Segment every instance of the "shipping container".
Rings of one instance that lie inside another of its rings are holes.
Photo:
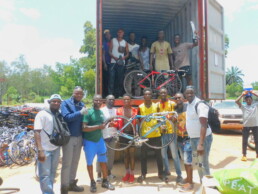
[[[181,34],[181,42],[192,42],[192,33],[190,21],[193,21],[199,34],[199,46],[192,49],[190,53],[190,60],[192,67],[192,77],[194,86],[197,88],[197,94],[203,99],[225,99],[225,72],[224,37],[224,30],[223,7],[215,0],[97,0],[97,50],[96,73],[96,93],[101,94],[103,89],[102,84],[102,51],[103,29],[109,29],[115,38],[117,29],[122,28],[126,31],[124,39],[128,41],[128,32],[135,32],[137,37],[136,41],[139,45],[140,37],[144,35],[148,37],[150,43],[155,41],[159,30],[165,30],[165,40],[169,42],[173,46],[173,38],[174,34]],[[143,101],[134,99],[133,104],[137,105]],[[116,103],[118,106],[121,102],[118,99]]]

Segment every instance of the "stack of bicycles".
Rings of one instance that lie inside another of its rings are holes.
[[[19,127],[13,128],[4,127],[0,127],[0,166],[16,164],[19,165],[23,165],[28,164],[35,160],[36,155],[35,146],[34,135],[33,131],[29,131],[29,132],[24,128]]]

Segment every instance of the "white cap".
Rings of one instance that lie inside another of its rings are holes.
[[[60,95],[58,94],[53,94],[52,96],[51,94],[51,98],[50,96],[49,102],[54,99],[58,99],[62,101],[63,101]]]

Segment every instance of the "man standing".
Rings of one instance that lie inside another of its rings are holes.
[[[188,102],[186,114],[186,127],[188,134],[190,138],[191,146],[192,147],[193,159],[196,163],[198,167],[198,171],[200,180],[201,182],[204,175],[210,175],[209,159],[209,155],[211,147],[211,144],[213,139],[211,129],[208,125],[208,117],[209,107],[203,103],[200,102],[200,99],[195,96],[195,90],[193,86],[187,86],[186,88],[185,95]]]
[[[53,187],[54,181],[59,160],[60,152],[60,147],[54,145],[50,143],[49,138],[47,134],[52,134],[53,128],[53,117],[48,111],[42,110],[36,115],[34,125],[34,130],[35,134],[34,135],[37,149],[38,157],[38,165],[40,185],[42,194],[54,194]],[[50,106],[50,110],[52,114],[59,114],[59,110],[62,99],[59,94],[54,94],[50,97],[49,102]]]
[[[83,115],[87,114],[87,109],[81,101],[84,95],[83,90],[80,86],[76,86],[74,90],[73,89],[73,94],[71,98],[64,101],[61,105],[61,113],[68,125],[71,135],[70,139],[68,144],[62,147],[63,155],[62,161],[61,180],[61,194],[68,194],[68,191],[83,192],[85,188],[77,186],[78,179],[75,179],[78,165],[80,157],[82,145],[82,134],[81,130],[82,126],[82,119]]]
[[[97,161],[99,162],[103,176],[102,187],[110,190],[114,190],[116,188],[108,181],[107,177],[108,175],[107,162],[106,151],[107,151],[106,147],[105,142],[102,136],[102,130],[106,128],[106,123],[104,123],[104,115],[100,108],[102,104],[102,96],[98,95],[95,95],[93,99],[93,108],[89,109],[88,114],[83,117],[83,143],[87,164],[87,170],[91,181],[90,186],[90,192],[91,192],[95,193],[97,190],[96,183],[93,176],[93,165],[92,165],[94,158],[96,155],[98,156]]]
[[[167,144],[173,137],[173,141],[167,146],[163,148],[162,148],[161,152],[163,161],[163,166],[164,164],[165,169],[164,171],[166,175],[170,175],[170,169],[168,157],[167,152],[169,147],[171,152],[171,153],[174,163],[174,168],[175,166],[177,176],[176,181],[177,183],[182,182],[182,175],[180,161],[178,153],[177,145],[177,141],[175,133],[173,135],[172,132],[176,129],[169,125],[167,125],[167,133],[162,135],[161,141],[162,139],[162,144]],[[159,94],[161,100],[157,103],[158,107],[158,112],[164,112],[175,111],[176,103],[172,101],[168,100],[167,95],[168,97],[167,89],[165,88],[161,88]],[[175,137],[172,136],[174,135]]]
[[[125,61],[128,57],[129,55],[128,44],[123,38],[124,34],[124,30],[120,28],[117,32],[117,37],[112,39],[109,50],[109,54],[111,57],[111,62],[109,74],[109,80],[108,93],[113,95],[117,98],[123,95],[123,89],[124,71]]]
[[[103,112],[105,121],[111,118],[112,117],[116,116],[116,108],[114,108],[115,97],[112,95],[108,95],[106,98],[106,106],[100,109]],[[109,181],[117,177],[111,173],[111,171],[113,167],[115,153],[116,152],[108,147],[107,148],[107,161],[108,173]],[[107,144],[111,147],[115,147],[115,140],[110,134],[114,128],[110,127],[109,127],[102,130],[102,134],[105,142]],[[101,176],[101,171],[100,166],[98,161],[97,164],[97,171],[98,175],[97,182],[99,182],[100,183],[102,181]]]
[[[258,112],[257,107],[258,109],[258,103],[253,103],[253,100],[251,95],[247,95],[249,91],[245,91],[236,99],[235,103],[236,102],[243,112],[243,123],[244,127],[242,133],[242,150],[243,156],[241,160],[243,161],[247,161],[246,153],[247,149],[247,143],[250,131],[252,131],[254,138],[255,142],[256,158],[258,158]],[[240,101],[243,96],[245,96],[246,105],[242,105],[240,102]],[[250,93],[257,97],[258,97],[258,95],[252,91],[250,91]]]
[[[110,30],[106,29],[105,31],[104,29],[104,39],[105,39],[103,43],[102,54],[104,55],[102,55],[103,73],[103,95],[105,98],[108,94],[108,72],[110,71],[111,59],[110,55],[109,54],[109,49],[111,42],[111,37]]]
[[[144,116],[148,115],[152,113],[156,113],[157,111],[157,106],[156,104],[152,102],[152,90],[148,88],[144,88],[144,103],[139,106],[139,114]],[[141,183],[146,179],[147,169],[147,152],[149,148],[145,143],[141,147],[141,176],[139,176],[137,180],[140,184]],[[148,141],[151,145],[161,146],[162,142],[161,141],[161,135],[159,130],[157,130],[147,135]],[[158,176],[162,181],[163,179],[163,166],[161,152],[159,149],[154,149],[155,153],[156,162],[157,162],[158,172]],[[151,121],[149,122],[145,122],[140,130],[142,130],[142,135],[146,134],[149,130],[149,128],[157,123],[157,119],[151,119]],[[165,181],[168,181],[166,177],[165,176]]]
[[[140,45],[136,44],[135,40],[136,36],[135,38],[135,34],[134,32],[130,32],[129,35],[128,48],[130,55],[130,60],[131,58],[132,62],[138,60],[139,60],[138,52],[139,48],[139,46]]]
[[[158,71],[165,70],[169,70],[173,68],[172,51],[170,44],[166,41],[164,40],[165,36],[164,31],[159,31],[158,34],[158,40],[153,43],[151,47],[150,54],[151,52],[150,61],[150,68],[153,69],[154,65],[154,55],[155,57],[155,70]]]
[[[186,174],[187,176],[182,185],[183,186],[182,190],[185,191],[191,191],[193,188],[193,181],[192,154],[192,150],[189,136],[188,136],[186,128],[186,114],[187,104],[183,102],[185,101],[184,97],[182,93],[176,93],[175,98],[177,105],[176,110],[178,114],[177,123],[177,141],[178,149],[180,153],[182,160],[183,158]]]
[[[192,73],[191,66],[189,58],[189,50],[197,46],[198,46],[198,39],[194,39],[193,42],[194,43],[181,43],[180,35],[178,34],[177,33],[174,37],[174,41],[175,47],[173,47],[174,63],[176,70],[185,70],[186,72],[186,77],[187,85],[192,85],[192,81],[191,76]]]

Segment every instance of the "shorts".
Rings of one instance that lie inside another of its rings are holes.
[[[184,66],[178,69],[181,70],[185,70],[185,74],[187,75],[191,75],[192,74],[192,70],[191,66]]]
[[[177,142],[179,151],[180,153],[181,158],[183,158],[184,164],[189,165],[193,164],[192,163],[192,150],[190,140],[186,140],[182,142],[179,141]]]
[[[99,138],[101,139],[97,142],[89,141],[84,139],[83,142],[83,147],[85,154],[87,165],[92,165],[93,163],[94,157],[97,155],[98,158],[97,159],[98,162],[107,162],[107,157],[106,155],[107,149],[104,141],[103,138]]]

